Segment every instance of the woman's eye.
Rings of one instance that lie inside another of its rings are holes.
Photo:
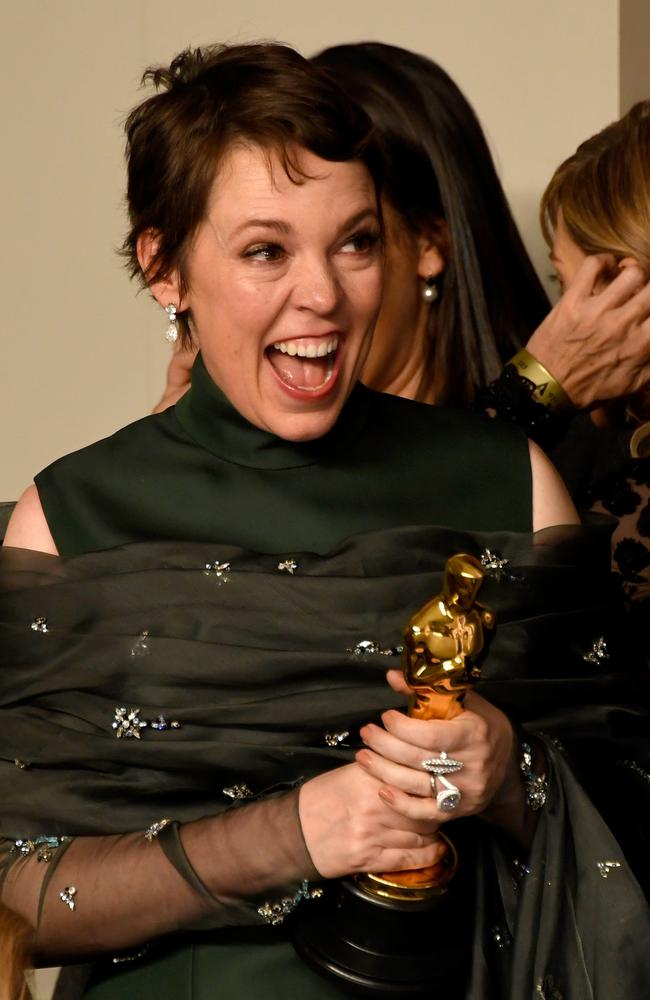
[[[375,248],[379,242],[379,234],[369,231],[363,231],[354,234],[345,241],[341,247],[341,251],[345,253],[367,253]]]
[[[284,251],[282,247],[276,244],[259,244],[247,249],[244,254],[244,258],[269,262],[275,262],[280,260],[284,256]]]

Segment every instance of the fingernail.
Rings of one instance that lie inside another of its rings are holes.
[[[364,767],[368,767],[371,763],[371,759],[370,752],[362,750],[357,752],[356,759],[359,764]]]
[[[394,797],[393,793],[389,790],[384,788],[380,788],[378,792],[379,797],[383,800],[388,803],[394,803]]]

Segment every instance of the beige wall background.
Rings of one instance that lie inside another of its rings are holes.
[[[137,295],[114,252],[124,232],[121,120],[138,98],[138,79],[146,64],[166,61],[187,44],[267,38],[289,41],[306,54],[340,41],[379,40],[413,48],[438,61],[459,83],[482,119],[514,211],[540,273],[547,273],[546,251],[537,232],[536,207],[540,193],[555,166],[583,139],[614,119],[633,98],[649,95],[650,3],[646,0],[544,0],[399,0],[329,0],[321,4],[295,0],[230,2],[203,0],[4,0],[2,20],[0,175],[2,193],[0,427],[0,499],[16,497],[39,469],[61,454],[84,445],[145,414],[160,394],[167,356],[163,313],[143,294]]]

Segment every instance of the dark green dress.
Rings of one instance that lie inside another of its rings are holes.
[[[361,532],[412,524],[434,524],[471,530],[531,530],[531,478],[526,438],[521,431],[478,415],[436,408],[356,387],[335,428],[322,439],[294,445],[253,427],[238,414],[212,382],[199,358],[194,368],[191,389],[174,408],[132,424],[110,437],[59,460],[35,477],[45,514],[60,553],[66,555],[108,548],[129,542],[166,539],[234,543],[266,554],[296,551],[328,552],[346,538]]]
[[[8,549],[0,551],[0,780],[2,784],[0,867],[21,861],[14,842],[25,837],[141,832],[164,814],[181,822],[228,809],[225,786],[242,777],[259,796],[349,760],[359,726],[396,701],[384,680],[404,624],[414,609],[439,590],[444,560],[455,551],[484,555],[492,569],[481,594],[498,618],[478,690],[516,721],[560,738],[609,806],[625,831],[641,825],[645,760],[636,755],[647,727],[638,679],[624,645],[607,576],[608,538],[576,526],[530,534],[531,488],[527,445],[520,433],[479,417],[440,410],[356,388],[335,430],[316,443],[287,444],[246,424],[212,383],[198,360],[191,391],[174,409],[136,424],[51,466],[36,478],[44,509],[62,558]],[[546,740],[551,790],[518,891],[513,884],[509,851],[484,823],[469,819],[478,850],[467,855],[478,902],[468,916],[473,949],[467,1000],[556,996],[645,998],[649,965],[642,941],[648,923],[638,885],[613,835],[580,787],[555,744]],[[160,941],[132,964],[108,958],[95,967],[86,995],[94,1000],[140,997],[333,1000],[348,993],[313,973],[294,955],[287,926],[265,926],[257,902],[241,899],[233,910],[215,907],[210,929]],[[182,721],[181,729],[148,730],[142,740],[116,740],[111,723],[117,704]],[[79,922],[89,903],[83,873],[79,873]],[[147,906],[146,887],[124,906]],[[351,748],[330,738],[349,731]]]
[[[335,427],[323,440],[297,444],[285,442],[245,422],[211,381],[199,357],[194,368],[191,391],[173,408],[135,423],[107,439],[57,461],[35,478],[45,515],[61,555],[71,555],[138,541],[169,539],[231,543],[286,556],[303,550],[324,554],[355,533],[404,525],[432,524],[487,531],[498,530],[529,531],[531,526],[531,479],[527,443],[523,433],[480,416],[435,408],[371,391],[358,384]],[[88,992],[94,1000],[120,995],[134,996],[215,997],[336,997],[346,994],[317,977],[295,958],[291,945],[276,932],[273,947],[239,935],[239,940],[189,946],[148,967],[126,970]]]

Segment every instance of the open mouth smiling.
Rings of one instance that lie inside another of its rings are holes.
[[[339,368],[339,348],[340,338],[338,334],[311,338],[307,337],[278,341],[266,348],[265,354],[277,378],[282,385],[293,393],[311,396],[322,395],[331,390],[336,380]]]

